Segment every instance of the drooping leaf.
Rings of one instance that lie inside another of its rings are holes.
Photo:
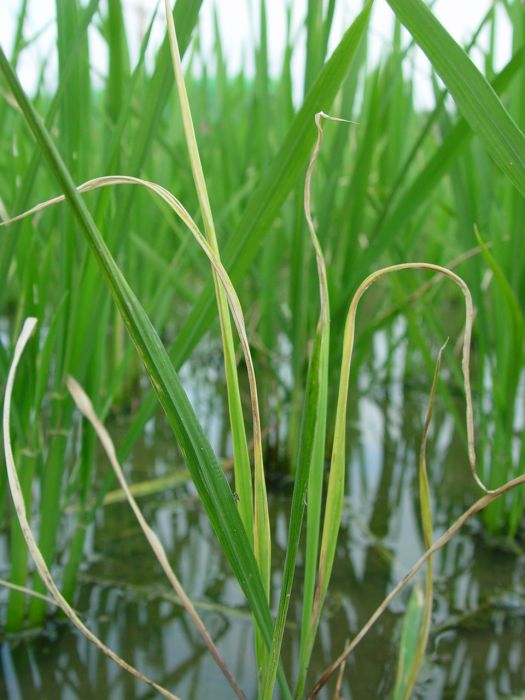
[[[0,47],[0,68],[20,108],[26,122],[42,151],[50,170],[64,193],[74,215],[99,265],[137,350],[141,358],[181,449],[211,523],[244,593],[267,643],[272,639],[272,621],[258,569],[229,485],[206,436],[183,389],[177,374],[159,337],[139,301],[130,288],[113,258],[75,186],[68,171],[49,134],[24,92],[2,49]]]

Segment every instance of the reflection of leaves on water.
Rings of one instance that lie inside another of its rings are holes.
[[[346,597],[344,592],[338,590],[334,590],[336,591],[329,592],[326,599],[324,610],[324,614],[325,618],[329,619],[334,617],[341,612],[341,608],[343,607],[344,598]]]
[[[509,623],[514,618],[525,618],[525,595],[511,591],[506,591],[501,593],[487,597],[482,604],[471,610],[451,614],[440,624],[435,626],[431,633],[434,638],[445,632],[452,630],[464,633],[469,633],[484,630],[491,634],[495,628],[496,617],[500,618],[500,623],[504,625]]]
[[[444,632],[451,630],[461,630],[466,632],[488,628],[491,624],[490,617],[492,610],[488,601],[475,609],[460,613],[454,613],[448,616],[444,622],[434,627],[431,632],[431,636],[435,638]]]
[[[502,610],[510,612],[515,615],[525,616],[525,595],[513,592],[506,592],[500,595],[491,596],[489,599],[489,603],[491,607],[498,610]]]

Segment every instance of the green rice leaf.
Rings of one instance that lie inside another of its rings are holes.
[[[411,673],[413,659],[416,653],[423,614],[424,602],[424,595],[420,585],[416,585],[411,592],[404,620],[400,644],[400,648],[395,687],[392,696],[392,700],[405,700],[409,697],[412,689],[407,681]]]
[[[20,108],[26,122],[46,158],[49,168],[65,195],[77,222],[87,241],[99,265],[137,350],[141,358],[181,449],[211,523],[244,593],[267,643],[272,639],[272,621],[259,571],[227,481],[208,440],[198,421],[165,349],[142,306],[130,288],[115,262],[93,220],[76,189],[69,173],[49,134],[24,92],[2,49],[0,49],[0,68]]]
[[[493,89],[468,56],[441,24],[422,0],[388,0],[391,7],[425,53],[449,90],[461,112],[473,130],[479,137],[494,161],[509,178],[519,192],[525,196],[525,136],[504,107]]]
[[[320,381],[323,376],[323,364],[326,365],[328,360],[327,335],[317,331],[308,373],[299,451],[292,500],[288,537],[279,604],[272,643],[268,668],[263,687],[262,700],[271,700],[273,690],[290,599],[300,535],[305,506],[309,468],[311,464],[311,456],[314,449],[320,405],[322,405],[323,387]]]
[[[366,29],[374,0],[367,0],[363,9],[343,36],[339,44],[321,71],[290,127],[283,143],[247,204],[240,222],[224,249],[222,258],[234,285],[241,279],[255,259],[261,243],[268,232],[282,205],[295,184],[306,164],[315,140],[316,132],[314,122],[315,114],[329,109],[351,65]],[[213,293],[211,283],[205,287],[174,346],[173,355],[176,366],[182,364],[199,338],[209,325],[213,315]]]
[[[463,153],[472,136],[472,132],[466,120],[461,118],[456,123],[422,169],[406,187],[392,207],[390,200],[380,216],[373,234],[373,244],[362,254],[359,267],[367,269],[399,233],[410,217],[415,215],[428,201],[430,195]],[[517,74],[523,64],[524,54],[523,49],[519,49],[492,82],[493,89],[499,94],[503,93]],[[413,158],[417,154],[414,149]]]
[[[225,247],[221,257],[234,285],[243,277],[256,257],[260,245],[305,165],[315,140],[314,115],[330,107],[353,61],[365,35],[373,0],[367,0],[362,11],[356,18],[323,68],[308,95],[301,109],[293,120],[283,143],[249,200],[239,223]],[[213,305],[214,301],[213,282],[206,285],[174,343],[171,356],[176,367],[182,366],[198,341],[213,320]],[[120,447],[119,454],[122,458],[128,453],[136,437],[151,415],[156,405],[154,394],[148,394]]]
[[[485,241],[482,238],[476,226],[475,233],[481,252],[487,264],[493,273],[496,280],[501,289],[516,327],[519,331],[521,339],[525,333],[525,320],[523,312],[515,293],[510,284],[503,270],[490,251]]]
[[[233,447],[235,483],[236,491],[239,497],[239,510],[249,541],[255,536],[255,552],[265,588],[269,590],[270,546],[268,512],[263,469],[261,436],[258,404],[255,412],[257,424],[254,428],[255,476],[257,482],[255,492],[255,511],[260,517],[254,522],[251,468],[240,393],[232,328],[226,295],[220,284],[217,274],[213,271],[224,355],[230,423]],[[185,84],[175,25],[169,11],[169,1],[165,0],[168,28],[174,73],[179,99],[186,144],[188,151],[194,183],[198,198],[206,238],[216,258],[220,260],[216,231],[204,173],[201,162],[189,101]],[[257,403],[257,393],[251,397]]]

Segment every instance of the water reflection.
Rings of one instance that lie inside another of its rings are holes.
[[[406,396],[397,376],[391,376],[385,389],[357,402],[350,417],[349,474],[343,527],[338,543],[332,585],[312,662],[310,682],[341,652],[346,639],[353,636],[422,550],[415,467],[425,396]],[[525,693],[524,635],[525,615],[525,559],[518,554],[492,545],[474,522],[437,556],[433,628],[427,657],[414,697],[432,700],[446,699],[507,698]],[[76,606],[92,630],[124,658],[186,700],[231,698],[231,691],[205,651],[200,640],[166,586],[155,560],[145,549],[143,539],[125,504],[115,504],[101,511],[89,537],[89,555],[82,572]],[[183,485],[142,502],[146,517],[160,536],[187,591],[195,601],[222,654],[250,698],[256,698],[252,629],[242,596],[189,485]],[[1,646],[0,697],[9,700],[83,700],[88,698],[141,699],[154,697],[152,692],[125,674],[64,623],[49,623],[46,633],[37,639],[4,640]],[[341,697],[354,700],[388,697],[394,684],[405,593],[390,608],[348,661]],[[428,450],[437,535],[474,499],[462,444],[455,434],[453,423],[438,406]],[[133,479],[146,475],[166,473],[176,456],[170,439],[163,440],[163,421],[158,419],[134,454]],[[275,492],[271,499],[274,552],[274,601],[276,605],[287,534],[289,495]],[[299,641],[301,571],[299,567],[282,660],[289,676],[295,678]],[[225,443],[215,432],[216,416],[209,425],[217,446]],[[392,407],[393,400],[405,402],[404,411]],[[327,689],[320,697],[331,697]]]

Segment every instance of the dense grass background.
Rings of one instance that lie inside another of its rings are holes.
[[[470,285],[476,311],[472,375],[480,473],[491,488],[523,472],[523,369],[525,254],[521,241],[524,219],[525,166],[523,143],[525,68],[523,53],[524,12],[520,0],[495,2],[465,49],[479,53],[480,35],[490,35],[489,48],[483,51],[483,77],[418,1],[389,2],[411,34],[396,20],[391,41],[378,63],[370,61],[364,11],[328,62],[328,44],[336,2],[308,2],[303,104],[297,104],[292,67],[296,39],[289,33],[278,77],[270,76],[265,1],[260,2],[260,34],[253,48],[255,75],[229,73],[224,56],[225,37],[216,32],[212,71],[199,45],[198,21],[200,2],[178,1],[174,15],[180,47],[187,59],[186,83],[222,260],[235,285],[243,307],[257,375],[267,471],[294,475],[307,488],[300,455],[305,455],[304,397],[316,368],[306,375],[313,344],[327,363],[319,376],[327,391],[316,411],[336,404],[346,312],[353,294],[367,274],[385,265],[421,260],[451,267]],[[144,388],[142,365],[125,330],[148,340],[149,326],[124,310],[135,303],[115,281],[112,290],[124,311],[124,321],[80,232],[84,227],[91,246],[97,247],[97,229],[179,370],[203,337],[220,349],[215,296],[207,259],[164,203],[158,204],[149,193],[128,187],[83,194],[94,228],[80,204],[55,208],[0,230],[1,380],[5,379],[15,340],[27,315],[41,319],[16,385],[13,421],[14,448],[28,510],[39,516],[41,550],[49,563],[62,548],[60,504],[80,501],[77,526],[61,559],[64,566],[63,592],[71,598],[94,503],[112,483],[97,475],[94,434],[76,416],[64,380],[70,373],[84,385],[100,415],[131,410],[130,428],[117,450],[123,460],[158,405],[154,392]],[[141,176],[171,190],[201,226],[202,216],[189,162],[167,38],[149,69],[144,59],[150,37],[148,24],[138,62],[132,66],[120,0],[105,3],[56,0],[58,87],[52,95],[41,80],[32,98],[75,184],[111,173]],[[437,349],[449,334],[453,340],[443,359],[442,398],[463,433],[463,413],[455,400],[462,387],[458,338],[464,323],[462,301],[455,289],[413,270],[382,282],[371,291],[359,316],[350,390],[351,402],[401,366],[402,384],[429,391]],[[50,145],[35,142],[19,112],[21,101],[4,65],[0,111],[0,198],[6,218],[62,191],[77,201]],[[317,234],[326,262],[330,310],[330,345],[315,335],[319,314],[319,281],[303,208],[304,176],[315,136],[314,114],[320,109],[353,121],[352,125],[328,122],[313,178],[311,199]],[[21,533],[8,507],[6,474],[0,471],[0,525],[10,528],[11,580],[26,585],[30,566]],[[517,489],[490,506],[483,516],[489,531],[514,536],[522,525],[523,492]],[[413,63],[415,41],[421,45],[434,65],[435,106],[427,110],[415,107]],[[196,454],[194,477],[208,496],[210,518],[235,513],[224,484],[217,487],[218,508],[207,489],[205,459]],[[86,29],[95,25],[110,51],[108,75],[93,76]],[[512,58],[502,70],[494,70],[500,17],[512,27]],[[331,450],[336,411],[326,411],[326,434],[316,434],[320,482],[325,455]],[[10,64],[15,69],[26,44],[27,3],[22,3]],[[7,629],[19,630],[27,614],[21,593],[9,596]],[[174,372],[164,405],[183,443],[185,418],[168,406],[178,381]],[[379,331],[385,344],[383,365],[371,368],[367,359]],[[30,624],[41,624],[46,604],[34,598],[27,613]],[[167,357],[156,358],[153,338],[149,375],[162,377]],[[273,634],[269,613],[259,612],[258,624],[269,641]],[[264,610],[262,588],[245,589]],[[61,186],[49,177],[44,158],[52,163]],[[239,359],[240,384],[247,386],[244,361]],[[197,61],[204,69],[197,78],[191,67]],[[104,251],[98,261],[112,270]]]

